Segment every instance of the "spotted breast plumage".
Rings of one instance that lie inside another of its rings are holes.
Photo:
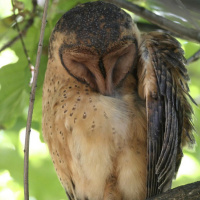
[[[51,35],[49,49],[49,56],[43,89],[43,134],[48,147],[58,176],[70,200],[141,200],[170,189],[172,180],[178,169],[182,156],[182,146],[193,143],[191,116],[192,110],[188,100],[189,95],[187,82],[189,78],[184,64],[185,60],[180,45],[174,38],[167,34],[156,32],[141,34],[129,15],[124,11],[112,4],[97,1],[80,5],[65,13],[57,23]]]

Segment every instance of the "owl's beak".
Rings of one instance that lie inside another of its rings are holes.
[[[111,81],[107,77],[105,78],[99,74],[96,77],[96,84],[98,92],[102,94],[103,95],[108,96],[112,96],[113,92],[113,85]]]
[[[112,96],[113,94],[113,90],[112,85],[109,85],[107,83],[105,88],[104,95],[107,96]]]
[[[114,91],[114,87],[112,73],[110,72],[108,72],[106,77],[105,80],[105,88],[104,95],[108,96],[112,96]]]
[[[109,78],[105,78],[107,79],[103,79],[98,85],[97,83],[99,91],[102,95],[108,96],[112,96],[113,95],[114,87],[113,89],[113,84],[110,80]]]

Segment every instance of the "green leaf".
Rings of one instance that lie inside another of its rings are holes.
[[[25,85],[28,85],[27,73],[27,67],[21,60],[15,64],[12,64],[4,67],[0,69],[0,108],[1,112],[0,119],[0,125],[7,128],[11,126],[15,121],[18,116],[22,115],[24,109],[28,104],[28,94],[25,88],[26,88]]]

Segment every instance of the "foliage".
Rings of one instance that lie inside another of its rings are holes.
[[[23,200],[23,147],[27,113],[29,102],[30,86],[29,86],[31,74],[28,64],[27,58],[24,53],[20,39],[0,54],[0,64],[5,65],[0,68],[0,161],[0,200]],[[51,2],[49,6],[48,22],[46,27],[38,81],[34,109],[32,126],[30,152],[30,192],[31,200],[39,199],[46,200],[56,200],[66,199],[66,195],[57,178],[47,149],[44,143],[41,134],[42,130],[41,126],[42,110],[42,87],[46,66],[48,53],[48,40],[52,30],[57,20],[68,10],[73,7],[78,3],[87,2],[82,0],[69,0],[67,1],[61,0]],[[174,186],[185,184],[196,180],[200,180],[200,173],[198,170],[200,167],[200,148],[198,145],[195,153],[185,149],[186,155],[183,160],[177,180],[174,182]],[[0,47],[9,41],[19,33],[16,30],[11,3],[7,1],[0,0],[0,8],[4,7],[4,10],[0,9],[0,39]],[[31,63],[35,63],[40,31],[42,12],[42,8],[38,6],[38,11],[36,16],[34,16],[34,23],[27,31],[23,38],[29,55],[31,59]],[[199,83],[200,67],[200,59],[187,67],[191,78],[191,96],[195,99],[200,98],[200,87]],[[22,0],[24,7],[21,11],[21,17],[18,21],[21,31],[24,25],[31,16],[32,5],[30,1]],[[186,58],[190,57],[199,49],[199,45],[185,40],[180,40],[185,52]],[[196,128],[198,134],[200,130],[200,123],[197,122],[200,118],[200,109],[194,106],[195,118],[194,124]],[[196,135],[197,141],[200,145],[200,139]]]

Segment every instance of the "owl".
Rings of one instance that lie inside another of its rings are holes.
[[[61,183],[65,190],[69,200],[142,200],[170,189],[172,180],[175,176],[180,164],[182,156],[182,147],[188,144],[192,145],[194,141],[192,133],[193,126],[191,121],[192,109],[188,99],[192,99],[189,94],[188,82],[189,78],[184,64],[185,59],[179,42],[169,35],[160,32],[140,33],[129,14],[112,4],[99,1],[82,4],[65,13],[57,23],[50,37],[48,64],[45,76],[43,91],[43,135],[49,149],[54,166]]]

